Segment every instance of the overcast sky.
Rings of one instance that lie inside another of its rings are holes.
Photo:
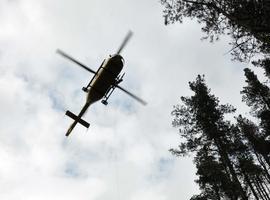
[[[198,24],[194,21],[185,20],[183,24],[164,26],[162,8],[158,0],[117,0],[111,1],[105,0],[0,0],[0,7],[0,141],[0,200],[40,200],[57,199],[74,200],[171,200],[188,199],[194,194],[198,193],[198,186],[193,182],[196,178],[192,158],[176,158],[167,151],[179,143],[178,130],[171,126],[172,118],[170,114],[174,105],[180,102],[180,97],[192,94],[188,87],[188,81],[193,81],[198,74],[205,74],[207,83],[212,90],[220,99],[222,103],[230,103],[238,107],[240,112],[244,113],[248,110],[241,102],[240,90],[244,83],[243,68],[248,65],[230,61],[231,55],[225,54],[230,48],[227,37],[214,44],[199,40],[203,35]],[[129,29],[133,31],[134,35],[122,53],[126,63],[123,70],[127,73],[121,85],[146,100],[149,104],[144,107],[120,91],[115,91],[109,100],[109,105],[105,106],[99,102],[91,106],[84,119],[92,124],[87,132],[84,127],[77,126],[68,139],[64,135],[72,120],[64,115],[67,109],[77,114],[85,102],[85,94],[81,89],[91,79],[92,75],[56,54],[55,49],[60,48],[95,70],[108,55],[115,53]]]

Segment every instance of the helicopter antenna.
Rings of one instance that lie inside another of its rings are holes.
[[[131,37],[133,33],[131,32],[133,31],[129,31],[125,38],[124,39],[122,43],[117,52],[117,54],[121,54],[120,53],[126,45],[129,40]]]

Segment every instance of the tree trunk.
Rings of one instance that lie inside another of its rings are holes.
[[[221,200],[219,192],[219,188],[215,183],[214,186],[213,185],[215,193],[217,200]]]
[[[243,170],[242,172],[243,174],[247,183],[251,190],[256,200],[260,200],[260,199],[257,194],[249,178],[245,172]]]
[[[270,160],[268,156],[269,155],[264,154],[262,155],[264,159],[270,168]]]
[[[267,189],[267,193],[270,194],[270,190],[267,184],[264,182],[265,188]]]
[[[264,170],[265,174],[265,175],[267,178],[268,183],[270,183],[270,175],[266,166],[264,162],[261,157],[261,155],[260,155],[256,152],[254,152],[256,156],[258,161]]]
[[[262,194],[265,200],[269,200],[270,199],[262,184],[262,183],[258,177],[256,177],[256,182],[258,186],[259,187]]]
[[[233,166],[230,159],[229,158],[228,154],[225,149],[223,144],[220,140],[219,138],[213,138],[217,146],[219,154],[220,154],[222,160],[227,167],[228,165],[229,170],[234,182],[236,183],[241,196],[243,200],[248,200],[248,198],[245,191],[244,190],[237,176]]]
[[[263,179],[262,181],[260,177],[257,177],[257,180],[261,186],[263,192],[266,198],[266,199],[270,200],[270,198],[266,190],[265,189],[263,183],[264,185]]]
[[[257,191],[262,200],[268,200],[264,198],[266,197],[264,196],[260,186],[256,180],[254,180]]]

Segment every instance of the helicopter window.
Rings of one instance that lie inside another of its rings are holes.
[[[122,57],[121,60],[124,66],[125,62],[125,61]]]

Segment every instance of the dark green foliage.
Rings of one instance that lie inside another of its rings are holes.
[[[270,135],[270,112],[269,110],[265,110],[261,112],[260,115],[257,116],[261,119],[259,120],[261,120],[260,125],[262,132],[265,137],[269,137]]]
[[[246,79],[247,85],[241,92],[242,95],[243,93],[243,100],[248,106],[252,107],[253,111],[257,114],[258,114],[265,110],[269,110],[270,108],[270,89],[264,84],[260,82],[255,74],[250,69],[246,68],[245,70],[244,68]]]
[[[198,195],[194,195],[190,200],[210,200],[214,198],[211,198],[211,194],[202,194]]]
[[[175,106],[172,115],[175,116],[173,123],[173,127],[180,127],[181,136],[185,138],[189,142],[184,146],[180,149],[186,148],[190,151],[196,151],[196,148],[203,142],[207,140],[212,140],[215,136],[215,134],[219,134],[220,137],[224,137],[224,132],[222,128],[227,128],[225,123],[227,122],[223,121],[224,117],[223,115],[229,113],[233,113],[236,109],[229,105],[219,105],[219,100],[214,96],[210,94],[210,90],[205,86],[204,78],[199,75],[195,82],[189,82],[190,89],[195,92],[195,95],[191,97],[180,97],[184,105],[179,105]],[[216,131],[221,130],[223,131]]]
[[[269,86],[270,70],[270,0],[217,0],[160,0],[164,7],[165,24],[178,22],[182,23],[184,17],[195,18],[203,25],[202,31],[206,33],[206,37],[212,42],[219,39],[220,35],[227,34],[232,37],[232,47],[231,54],[240,61],[247,61],[256,54],[264,58],[251,62],[256,66],[261,67],[268,80],[261,82],[252,70],[245,68],[246,84],[241,92],[243,101],[251,108],[251,114],[258,119],[255,123],[241,116],[236,118],[237,123],[233,124],[224,118],[226,114],[234,113],[235,109],[229,105],[220,105],[218,98],[211,94],[202,76],[199,75],[195,81],[189,83],[190,88],[195,94],[190,97],[181,97],[182,104],[175,106],[172,112],[174,117],[173,126],[179,128],[179,133],[183,140],[177,149],[169,149],[175,156],[184,156],[191,152],[195,155],[194,161],[196,165],[198,178],[196,182],[200,185],[201,194],[192,196],[191,200],[200,200],[211,199],[215,200],[228,199],[236,200],[241,199],[270,199],[269,191],[270,177],[269,171],[270,167],[270,90]]]
[[[267,163],[270,164],[269,154],[270,152],[270,144],[267,140],[266,142],[266,135],[262,133],[258,127],[254,123],[247,119],[243,118],[240,115],[237,120],[238,122],[238,126],[240,127],[241,131],[241,132],[247,139],[250,145],[254,150],[257,153],[261,154],[264,158]]]
[[[233,199],[240,197],[247,200],[247,196],[238,178],[234,162],[231,158],[230,152],[232,152],[232,143],[228,137],[227,132],[231,135],[233,134],[234,128],[229,122],[224,119],[225,114],[233,113],[235,110],[231,105],[220,105],[218,99],[213,95],[211,95],[209,90],[206,85],[203,77],[199,75],[195,81],[189,83],[190,88],[195,94],[190,97],[182,97],[181,99],[184,105],[174,107],[172,114],[174,117],[173,125],[180,128],[180,134],[186,140],[176,150],[172,149],[170,150],[176,155],[184,155],[188,152],[196,152],[195,162],[198,170],[197,173],[199,176],[198,182],[203,192],[200,196],[196,196],[196,198],[208,197],[208,199],[215,199],[227,196],[231,197]]]
[[[267,0],[241,0],[237,1],[233,0],[221,0],[217,1],[211,0],[161,0],[161,2],[164,6],[164,12],[165,24],[168,24],[178,22],[182,22],[184,17],[195,18],[203,25],[202,31],[206,33],[206,38],[208,38],[212,41],[219,39],[220,35],[227,34],[231,36],[232,40],[231,45],[232,45],[232,49],[231,53],[233,54],[234,58],[243,61],[248,60],[255,54],[263,52],[266,54],[270,54],[270,36],[269,32],[270,28],[270,2]]]
[[[258,67],[260,67],[264,69],[265,73],[264,73],[267,78],[270,79],[270,59],[266,57],[267,58],[261,59],[257,60],[259,61],[255,61],[251,62],[254,63],[252,64]]]
[[[199,178],[196,182],[199,184],[201,189],[204,193],[208,191],[212,191],[212,195],[213,199],[219,199],[227,197],[233,198],[237,198],[237,193],[234,188],[237,188],[237,184],[235,184],[231,179],[230,181],[230,177],[221,161],[219,160],[217,155],[209,155],[213,153],[213,152],[206,148],[202,148],[197,154],[194,161],[195,161],[197,169],[197,174]]]
[[[260,82],[255,74],[249,69],[244,69],[245,73],[247,85],[241,92],[243,95],[243,100],[247,105],[251,107],[252,111],[252,114],[260,120],[259,127],[253,132],[254,128],[251,128],[251,123],[253,127],[258,127],[252,123],[247,120],[242,121],[242,126],[246,126],[246,129],[244,129],[248,138],[258,153],[262,154],[269,163],[270,161],[267,157],[270,152],[270,142],[266,140],[270,135],[270,88],[265,84]],[[267,58],[266,60],[260,62],[260,66],[267,70],[268,64]],[[251,130],[246,130],[248,128]],[[267,72],[264,73],[267,74]]]
[[[204,77],[199,75],[195,81],[189,83],[190,88],[195,94],[190,97],[181,97],[182,104],[175,106],[172,114],[174,117],[173,126],[179,128],[180,132],[180,136],[184,139],[177,149],[170,150],[175,156],[184,156],[191,152],[195,153],[194,161],[196,165],[198,178],[196,181],[199,185],[202,193],[194,196],[190,199],[248,199],[252,195],[255,199],[268,198],[264,191],[266,188],[265,184],[269,179],[268,167],[260,165],[265,161],[258,161],[256,157],[258,152],[268,164],[268,156],[266,151],[267,147],[265,140],[256,125],[248,120],[238,116],[236,126],[225,119],[225,115],[234,113],[235,109],[229,105],[224,105],[220,104],[218,98],[211,94],[205,83]],[[257,190],[262,190],[258,195]]]

